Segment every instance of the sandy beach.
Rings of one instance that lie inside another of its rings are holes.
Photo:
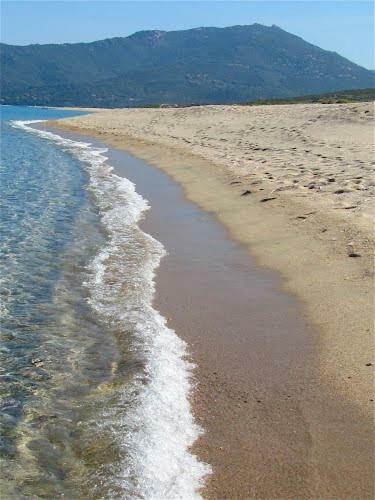
[[[77,133],[91,135],[115,148],[124,150],[160,168],[181,185],[187,198],[220,222],[234,241],[260,266],[277,272],[282,277],[276,294],[290,296],[302,327],[292,326],[281,340],[271,336],[268,351],[256,336],[248,339],[249,325],[244,326],[244,318],[227,293],[220,297],[220,304],[229,303],[227,314],[238,317],[236,342],[218,353],[209,346],[221,344],[222,327],[211,328],[208,336],[192,333],[186,313],[177,309],[183,295],[171,294],[171,270],[161,268],[156,303],[178,333],[191,344],[193,357],[198,365],[198,385],[195,404],[196,414],[207,433],[197,445],[197,454],[213,465],[214,471],[203,494],[212,498],[371,498],[373,494],[372,464],[373,364],[373,305],[372,226],[374,181],[373,174],[373,103],[356,104],[257,106],[212,106],[171,109],[137,109],[103,110],[85,116],[50,122],[51,126]],[[259,306],[267,316],[272,315],[272,304],[260,301]],[[215,325],[215,299],[210,299],[211,326]],[[289,370],[277,369],[280,357]]]

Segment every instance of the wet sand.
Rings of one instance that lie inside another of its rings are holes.
[[[322,369],[322,337],[319,329],[309,327],[303,317],[306,308],[285,292],[277,275],[260,268],[250,259],[246,248],[234,242],[215,218],[185,200],[179,187],[161,173],[117,152],[112,158],[126,176],[137,183],[137,190],[151,201],[152,210],[144,223],[144,228],[163,242],[170,254],[163,262],[158,274],[156,304],[182,338],[189,342],[194,360],[197,364],[198,386],[194,398],[196,416],[207,432],[196,446],[196,453],[214,466],[214,473],[208,481],[204,496],[215,498],[306,498],[326,497],[347,498],[371,498],[373,494],[372,469],[373,454],[371,420],[362,407],[356,404],[364,391],[350,391],[350,384],[356,385],[356,379],[363,384],[364,374],[348,370],[348,362],[343,351],[342,378],[339,382]],[[181,165],[191,161],[192,169],[185,172],[185,187],[191,198],[192,173],[197,173],[198,167],[191,158],[185,158]],[[142,156],[156,159],[161,153],[160,149],[147,150],[143,143]],[[211,190],[223,195],[228,193],[211,175]],[[292,245],[287,230],[284,245]],[[211,208],[217,200],[211,199],[204,208]],[[309,277],[309,262],[304,261],[307,269],[305,279]],[[275,230],[277,239],[285,226]],[[267,215],[277,221],[274,213],[264,214],[267,222]],[[264,250],[265,241],[260,241],[257,247]],[[312,242],[312,250],[322,250]],[[302,257],[297,253],[295,267]],[[362,301],[369,301],[364,292]],[[318,278],[323,271],[316,269]],[[279,244],[278,251],[285,247]]]
[[[282,289],[280,280],[276,274],[257,266],[244,247],[234,242],[211,214],[207,214],[185,199],[181,188],[162,173],[123,153],[111,152],[110,161],[117,166],[117,172],[136,183],[138,191],[149,200],[152,208],[143,224],[145,230],[163,242],[169,252],[158,271],[156,305],[179,335],[188,342],[197,370],[198,387],[194,399],[196,417],[206,432],[194,449],[201,458],[214,466],[214,473],[208,481],[204,496],[212,498],[309,498],[326,497],[347,498],[371,496],[371,427],[353,405],[341,400],[319,381],[316,363],[318,348],[318,336],[304,320],[300,304]]]

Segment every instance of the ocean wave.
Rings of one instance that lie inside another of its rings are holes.
[[[42,120],[14,121],[13,125],[52,141],[78,159],[84,166],[90,177],[89,187],[106,233],[106,244],[89,265],[86,287],[89,292],[89,302],[92,308],[111,325],[123,332],[132,331],[132,337],[145,354],[145,369],[123,391],[118,405],[125,409],[115,417],[121,419],[122,435],[118,436],[125,457],[116,481],[125,496],[152,499],[178,499],[199,498],[199,490],[210,471],[210,466],[198,460],[189,450],[202,431],[193,418],[189,401],[189,395],[192,388],[191,371],[193,366],[187,359],[187,346],[166,323],[165,319],[151,306],[155,290],[154,280],[155,271],[166,252],[162,244],[141,230],[138,223],[149,206],[146,200],[136,192],[134,184],[127,179],[117,176],[107,161],[106,148],[95,148],[89,143],[70,140],[53,133],[36,129],[29,126]]]

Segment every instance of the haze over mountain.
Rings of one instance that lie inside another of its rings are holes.
[[[115,107],[154,104],[229,103],[274,98],[282,98],[348,89],[374,87],[374,73],[353,63],[336,53],[324,50],[275,26],[268,27],[258,24],[248,26],[236,26],[225,28],[199,28],[181,31],[142,31],[127,37],[109,39],[88,43],[59,44],[19,46],[1,44],[1,102],[11,104],[66,105],[104,107]]]

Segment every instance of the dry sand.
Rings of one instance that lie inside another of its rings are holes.
[[[373,166],[373,104],[363,103],[334,105],[293,105],[252,107],[230,106],[213,106],[176,109],[134,109],[101,111],[88,116],[61,120],[58,125],[67,130],[94,135],[109,144],[126,150],[163,169],[183,186],[187,197],[215,215],[227,228],[235,239],[244,244],[260,264],[276,270],[283,276],[286,289],[301,300],[306,318],[319,334],[319,348],[313,363],[317,373],[315,396],[323,392],[319,401],[313,397],[307,398],[303,410],[309,425],[307,440],[312,439],[306,460],[311,464],[308,484],[299,494],[297,477],[295,486],[277,489],[280,476],[270,471],[270,484],[265,476],[259,479],[259,490],[251,484],[244,488],[247,464],[236,463],[239,481],[237,490],[233,469],[220,468],[219,450],[211,450],[213,462],[225,479],[221,483],[218,474],[207,490],[212,497],[219,498],[226,482],[233,481],[223,497],[281,498],[290,497],[371,498],[374,492],[370,474],[373,448],[368,430],[373,412],[373,334],[372,197],[374,189]],[[237,419],[234,411],[233,416],[237,431],[216,428],[227,442],[234,441],[248,431],[242,416]],[[224,389],[212,381],[205,380],[214,396],[225,406]],[[355,436],[367,437],[370,445],[365,448],[347,437],[352,430]],[[280,409],[280,422],[288,419],[285,410]],[[245,454],[251,454],[251,440]],[[289,434],[287,442],[294,441]]]

